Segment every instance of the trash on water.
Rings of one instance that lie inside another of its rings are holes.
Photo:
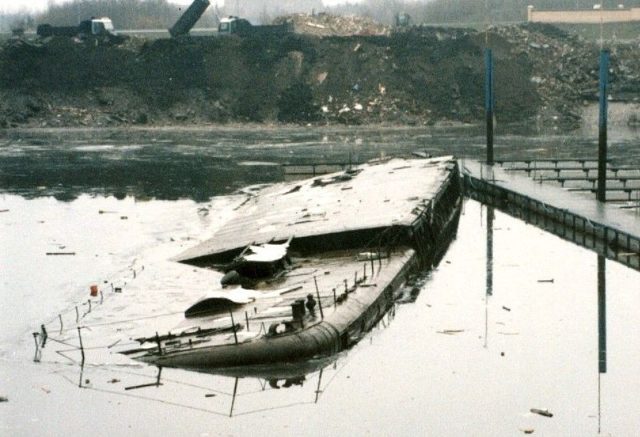
[[[554,279],[552,278],[550,279],[538,279],[537,282],[540,283],[554,283]]]
[[[534,433],[534,429],[530,428],[526,428],[528,429],[521,429],[521,431],[525,434],[532,434]]]
[[[114,378],[110,380],[109,379],[108,383],[113,384],[120,382],[120,380],[116,378]]]
[[[453,335],[464,332],[464,330],[462,329],[445,329],[447,330],[435,331],[440,334]]]
[[[531,407],[530,412],[533,413],[547,417],[553,417],[553,414],[547,409],[542,409],[532,408]]]
[[[206,399],[207,398],[211,397],[215,397],[216,395],[217,394],[208,393],[210,394],[205,394]]]
[[[4,396],[0,396],[0,402],[8,402],[8,398]]]
[[[505,306],[502,306],[502,309],[509,312],[511,311],[511,309]]]
[[[74,252],[46,252],[46,255],[49,256],[74,256],[77,254]]]

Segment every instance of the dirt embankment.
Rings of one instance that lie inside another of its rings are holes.
[[[478,123],[484,118],[484,60],[485,34],[463,29],[413,28],[397,34],[369,36],[319,36],[299,34],[261,38],[213,37],[147,41],[133,38],[118,46],[98,44],[94,41],[79,42],[64,37],[40,41],[9,40],[0,49],[0,127],[31,126],[99,126],[141,124],[191,124],[237,122],[430,124],[443,121]],[[514,26],[493,28],[488,39],[494,53],[496,93],[496,116],[500,122],[539,120],[572,125],[579,120],[582,103],[597,97],[597,48],[548,26]],[[612,54],[612,91],[634,94],[640,88],[638,75],[640,59],[637,46],[619,46]]]

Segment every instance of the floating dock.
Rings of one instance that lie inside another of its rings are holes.
[[[295,182],[277,184],[256,190],[247,190],[248,198],[237,209],[235,218],[222,227],[213,237],[176,257],[177,261],[223,272],[237,282],[231,286],[211,284],[214,293],[196,303],[198,316],[188,317],[170,333],[138,339],[140,348],[122,351],[133,358],[160,366],[206,371],[219,368],[289,362],[331,355],[353,344],[388,311],[410,274],[420,267],[429,267],[441,257],[456,232],[461,206],[461,185],[457,163],[451,156],[437,159],[393,159],[367,163],[344,171]],[[285,246],[288,253],[267,266],[254,261],[267,253],[279,253]],[[253,260],[248,269],[246,260]]]
[[[487,204],[492,205],[510,214],[540,226],[564,238],[596,251],[602,255],[636,269],[640,269],[640,216],[636,213],[622,209],[617,206],[596,201],[593,197],[558,186],[543,183],[532,179],[515,171],[495,165],[491,166],[481,162],[465,160],[461,165],[465,194]],[[534,170],[530,164],[526,167]],[[583,163],[584,168],[590,167]],[[574,169],[580,171],[580,166]]]

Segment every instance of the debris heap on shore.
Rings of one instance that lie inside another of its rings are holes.
[[[95,44],[75,39],[56,37],[39,40],[11,39],[0,46],[0,127],[104,126],[141,124],[174,125],[240,122],[275,123],[429,125],[436,123],[481,123],[484,116],[484,50],[487,38],[495,56],[496,116],[501,123],[533,121],[546,126],[575,127],[580,120],[582,106],[597,99],[598,67],[598,46],[548,25],[519,25],[491,27],[487,34],[470,29],[425,27],[416,26],[389,33],[389,29],[363,18],[320,15],[284,16],[295,23],[296,32],[276,37],[196,37],[179,40],[131,38],[121,45]],[[616,44],[611,51],[611,97],[634,98],[640,89],[640,49],[637,44]]]

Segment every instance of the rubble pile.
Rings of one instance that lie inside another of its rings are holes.
[[[598,46],[549,26],[532,24],[492,27],[486,32],[457,28],[411,27],[395,33],[366,19],[322,15],[290,15],[299,30],[302,23],[314,23],[309,34],[293,33],[272,37],[164,39],[154,40],[131,39],[118,46],[94,44],[70,39],[12,40],[0,45],[0,127],[33,126],[103,126],[141,124],[172,125],[241,122],[276,123],[432,125],[438,123],[482,123],[484,119],[484,50],[488,41],[493,53],[497,120],[502,123],[536,122],[543,126],[564,129],[577,128],[584,105],[598,98]],[[609,98],[635,100],[640,96],[640,47],[637,43],[616,44],[611,50]]]
[[[534,24],[536,25],[526,25],[493,27],[489,32],[497,39],[503,39],[509,45],[509,55],[515,59],[527,59],[531,65],[530,78],[540,99],[539,117],[555,120],[562,119],[565,124],[577,123],[580,119],[580,105],[597,97],[598,75],[598,57],[597,48],[576,36],[567,34],[552,26]]]
[[[342,16],[323,13],[309,14],[300,13],[279,17],[274,22],[274,24],[280,24],[286,22],[290,22],[294,24],[294,29],[296,33],[313,35],[318,36],[339,36],[362,35],[389,35],[390,31],[389,27],[376,22],[372,19],[368,17],[354,16]]]
[[[490,28],[490,35],[502,40],[508,45],[508,56],[518,59],[527,58],[531,65],[530,79],[540,97],[539,118],[555,121],[559,120],[569,125],[579,122],[581,118],[581,107],[598,100],[599,66],[599,45],[584,40],[579,36],[566,33],[551,25],[530,23],[525,25],[503,26]],[[609,89],[609,99],[635,101],[640,97],[640,47],[637,42],[618,42],[610,47]]]

